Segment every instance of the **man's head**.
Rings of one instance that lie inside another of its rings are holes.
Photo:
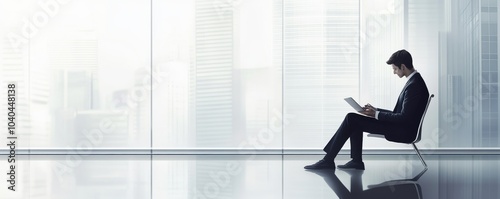
[[[386,62],[388,65],[392,65],[393,69],[393,73],[398,75],[400,78],[404,76],[408,76],[414,70],[412,62],[412,58],[411,54],[407,51],[403,49],[399,50],[392,54],[388,61]]]

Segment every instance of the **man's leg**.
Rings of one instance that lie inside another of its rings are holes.
[[[352,159],[356,162],[362,162],[362,154],[363,136],[363,132],[360,130],[355,130],[351,135],[349,139],[350,139],[351,148],[350,155]]]
[[[354,113],[350,113],[346,115],[344,120],[335,134],[330,140],[323,150],[327,153],[323,159],[316,163],[303,168],[308,169],[314,169],[331,168],[335,166],[334,161],[335,158],[347,140],[350,138],[354,141],[351,141],[353,145],[351,153],[352,158],[359,158],[361,162],[362,150],[362,133],[366,131],[367,132],[384,132],[388,129],[388,125],[373,118],[372,118]],[[361,165],[353,165],[359,169],[364,169],[364,165],[360,164]]]
[[[324,150],[327,154],[324,158],[332,162],[349,137],[351,144],[351,157],[354,161],[358,162],[362,162],[362,152],[363,136],[363,132],[367,132],[379,134],[384,134],[381,132],[389,132],[393,129],[393,125],[377,120],[374,118],[369,117],[354,113],[348,113],[336,133],[325,147]]]
[[[335,134],[324,148],[323,150],[327,153],[323,159],[314,164],[305,166],[304,169],[335,169],[334,160],[340,150],[344,144],[351,135],[352,129],[350,121],[354,117],[351,115],[355,113],[350,113],[346,115],[344,120]],[[363,132],[359,132],[360,134]]]
[[[324,159],[328,161],[332,161],[337,155],[349,137],[353,136],[356,143],[361,143],[357,145],[360,147],[362,146],[362,131],[357,128],[355,123],[359,123],[354,120],[360,119],[357,117],[365,117],[354,113],[350,113],[346,115],[344,120],[335,134],[324,148],[323,150],[327,153]],[[359,152],[362,150],[360,148]],[[358,138],[361,137],[361,139]]]

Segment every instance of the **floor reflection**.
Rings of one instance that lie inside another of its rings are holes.
[[[100,155],[84,155],[72,154],[70,155],[43,155],[19,156],[16,162],[17,174],[17,189],[15,192],[9,191],[3,186],[0,190],[0,198],[13,199],[68,199],[66,198],[79,199],[98,198],[119,199],[151,198],[151,194],[150,190],[151,184],[151,158],[147,156],[123,155],[114,156]],[[0,164],[0,168],[6,168],[6,164],[2,161]]]
[[[196,155],[156,155],[152,157],[143,155],[91,155],[87,156],[69,155],[43,155],[21,156],[16,160],[18,191],[9,193],[6,183],[0,191],[0,198],[19,199],[62,199],[73,198],[78,199],[95,198],[154,199],[158,198],[181,199],[191,198],[244,199],[272,199],[276,198],[295,199],[311,198],[318,199],[351,198],[388,198],[465,199],[500,198],[500,155],[424,155],[429,167],[428,171],[424,171],[420,162],[415,155],[410,155],[368,155],[363,158],[367,169],[363,171],[304,171],[303,166],[319,159],[320,155]],[[340,155],[336,160],[337,165],[351,160],[348,155]],[[7,161],[0,161],[0,168],[7,168]]]
[[[155,156],[153,159],[153,194],[154,198],[184,199],[189,198],[208,199],[212,198],[223,199],[254,199],[252,198],[267,199],[282,198],[282,160],[281,156],[273,155],[255,156],[241,155],[208,155],[188,156],[178,155],[180,156]]]
[[[307,170],[322,177],[326,183],[335,193],[340,199],[376,198],[399,199],[403,198],[408,199],[422,199],[422,190],[417,181],[428,169],[425,169],[412,179],[403,179],[386,181],[379,184],[369,185],[367,190],[363,190],[363,185],[362,176],[365,171],[359,170],[341,170],[337,171],[331,170]],[[335,172],[345,172],[350,175],[350,191],[337,176]]]

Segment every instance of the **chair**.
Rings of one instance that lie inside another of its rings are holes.
[[[427,111],[432,98],[434,97],[434,94],[431,94],[429,98],[426,106],[424,111],[422,115],[421,121],[420,121],[415,140],[411,142],[412,145],[417,154],[425,168],[426,170],[428,167],[426,163],[422,157],[418,149],[415,144],[416,143],[417,143],[421,140],[422,128],[423,122]],[[368,137],[373,137],[384,138],[385,140],[385,136],[384,135],[376,134],[368,134]]]

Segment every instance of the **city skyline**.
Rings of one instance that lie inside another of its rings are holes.
[[[362,103],[368,102],[390,110],[405,80],[396,78],[384,62],[393,50],[406,48],[412,52],[417,69],[429,83],[429,88],[437,97],[435,103],[431,104],[424,131],[432,133],[423,139],[433,143],[428,147],[498,147],[498,18],[496,1],[420,1],[410,0],[400,1],[380,0],[376,2],[350,1],[260,1],[229,5],[193,0],[180,3],[175,1],[158,3],[160,7],[153,8],[133,2],[124,5],[114,12],[131,21],[125,24],[122,18],[108,15],[109,2],[97,3],[98,7],[89,7],[87,2],[67,6],[68,11],[83,6],[83,11],[61,13],[62,18],[56,18],[53,25],[41,30],[25,51],[13,52],[8,38],[2,44],[2,70],[17,74],[4,73],[3,78],[17,78],[22,92],[19,96],[30,100],[19,103],[21,112],[27,108],[31,110],[21,119],[30,141],[28,146],[46,148],[56,147],[61,148],[74,147],[83,137],[75,135],[82,130],[74,124],[75,113],[89,111],[122,111],[127,123],[124,142],[112,146],[148,148],[237,148],[245,141],[268,135],[263,134],[285,115],[293,115],[296,119],[279,130],[272,132],[273,140],[259,147],[273,149],[314,148],[323,144],[325,138],[331,136],[345,113],[351,111],[342,99],[350,95]],[[476,95],[482,102],[474,109],[468,110],[464,98]],[[444,139],[432,140],[435,134],[454,132],[461,136]],[[467,109],[454,118],[448,115],[456,104]],[[5,36],[15,27],[5,23],[1,28]],[[368,142],[368,148],[380,148],[381,141]],[[141,27],[124,34],[118,34],[131,25]],[[188,21],[173,21],[172,15],[178,16]],[[163,7],[170,8],[172,12],[160,13]],[[85,9],[97,13],[91,16]],[[18,65],[11,69],[14,59]],[[258,10],[264,11],[259,16],[255,14]],[[457,123],[464,126],[455,130]],[[128,57],[125,62],[118,57]],[[305,141],[304,136],[313,136]],[[389,148],[400,148],[398,144]],[[152,24],[142,22],[152,20]]]

